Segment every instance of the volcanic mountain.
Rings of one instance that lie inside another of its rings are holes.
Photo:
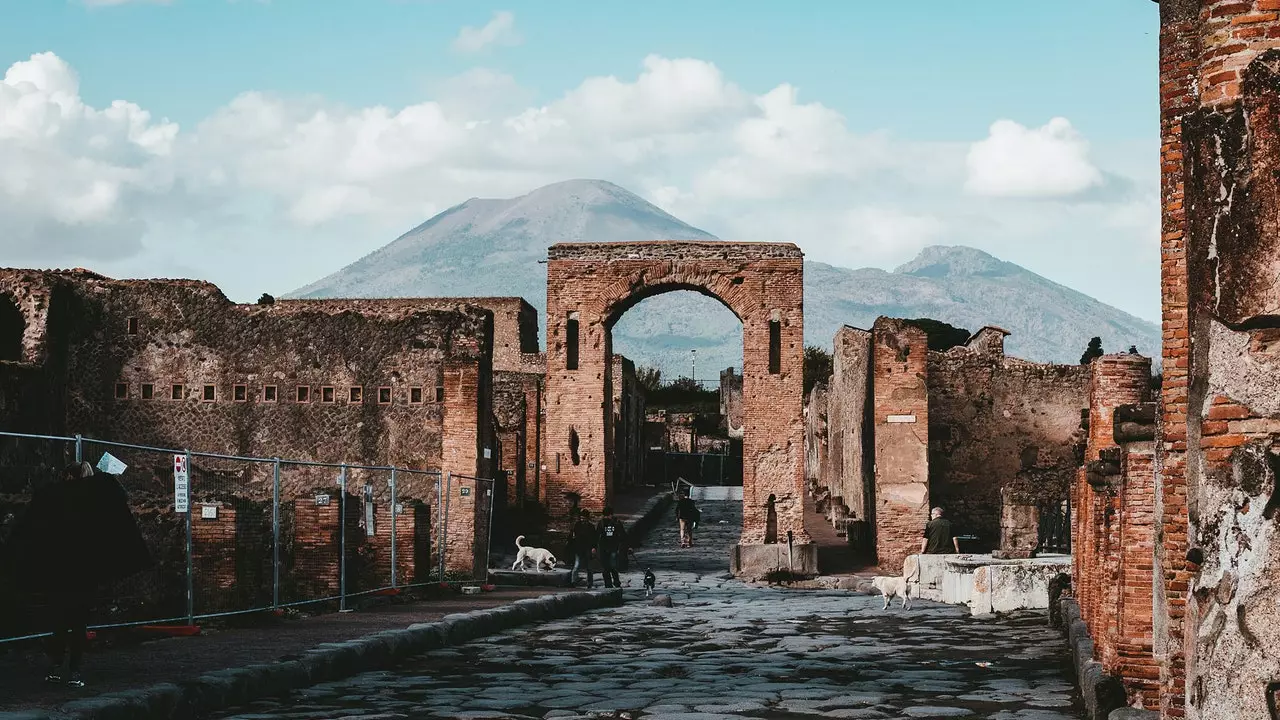
[[[472,199],[444,211],[362,259],[289,295],[303,298],[522,295],[544,316],[546,296],[544,261],[547,247],[558,242],[609,242],[655,240],[716,240],[716,236],[687,224],[619,186],[599,180],[573,180],[550,185],[513,199]],[[829,348],[834,334],[843,323],[867,329],[878,315],[912,318],[931,317],[972,331],[994,324],[1012,332],[1005,345],[1009,354],[1033,360],[1075,364],[1092,336],[1100,336],[1107,351],[1123,350],[1134,344],[1144,355],[1159,356],[1159,327],[974,248],[933,246],[891,272],[874,268],[852,269],[809,261],[805,265],[805,342]],[[700,379],[715,379],[722,368],[741,365],[741,326],[731,312],[713,300],[692,292],[676,292],[648,299],[629,311],[614,328],[614,348],[640,364],[659,367],[667,377],[687,375],[695,348]]]

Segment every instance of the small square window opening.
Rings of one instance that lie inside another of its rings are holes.
[[[183,400],[185,396],[183,384],[173,384],[171,387],[171,400]]]
[[[363,403],[363,387],[350,387],[349,400],[352,403]]]
[[[412,387],[410,390],[410,404],[423,404],[423,388],[419,387]]]
[[[277,402],[277,386],[270,385],[264,386],[263,393],[263,398],[264,402]]]
[[[392,400],[392,389],[389,387],[380,387],[378,390],[378,404],[390,404]]]
[[[435,402],[444,402],[445,393],[444,389],[441,385],[435,388]]]
[[[137,335],[139,331],[139,320],[135,317],[130,317],[127,321],[127,333],[130,335]]]
[[[233,391],[234,395],[233,396],[235,402],[247,402],[247,385],[235,385]]]
[[[205,402],[214,402],[216,399],[216,386],[212,385],[204,385],[203,388],[202,400]]]
[[[151,400],[154,396],[154,388],[153,384],[148,383],[141,386],[141,398],[144,400]]]
[[[115,399],[127,399],[129,395],[129,387],[127,383],[117,383],[115,386]]]
[[[297,402],[302,403],[310,402],[310,386],[298,386],[296,396]]]
[[[335,388],[330,386],[321,387],[321,402],[326,403],[334,403],[336,399]]]

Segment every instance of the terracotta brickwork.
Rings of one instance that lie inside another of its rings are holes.
[[[730,368],[721,371],[719,391],[720,403],[720,414],[729,437],[740,439],[742,435],[742,389],[743,377]]]
[[[927,336],[923,330],[902,320],[879,318],[873,326],[873,390],[875,457],[875,495],[874,516],[877,562],[889,574],[900,573],[906,556],[919,550],[920,537],[929,515],[928,433],[929,423]]]
[[[1073,525],[1073,568],[1075,592],[1104,671],[1121,679],[1132,704],[1153,709],[1159,704],[1159,668],[1153,653],[1152,609],[1153,605],[1155,513],[1154,504],[1154,466],[1155,404],[1149,403],[1151,360],[1136,354],[1103,356],[1093,361],[1084,462],[1072,491]]]
[[[803,442],[802,389],[803,322],[802,253],[792,244],[702,242],[650,242],[607,244],[559,244],[548,250],[546,425],[547,499],[554,517],[563,522],[571,505],[564,493],[577,493],[584,507],[596,511],[610,501],[607,479],[613,474],[604,420],[614,385],[609,329],[625,311],[647,297],[673,290],[694,290],[718,298],[743,322],[744,523],[741,544],[758,545],[765,541],[769,498],[773,497],[779,538],[791,531],[797,544],[809,543],[803,524]]]
[[[1277,118],[1280,114],[1280,4],[1272,0],[1165,0],[1161,3],[1162,253],[1162,298],[1164,322],[1162,413],[1157,446],[1157,563],[1163,580],[1155,587],[1154,646],[1161,668],[1163,717],[1266,719],[1268,684],[1280,679],[1280,549],[1274,541],[1275,476],[1270,449],[1280,425],[1280,410],[1275,401],[1280,366],[1275,357],[1276,302],[1280,295],[1275,266],[1280,254],[1277,221],[1280,202],[1273,172],[1280,146]]]
[[[634,362],[620,355],[614,355],[612,373],[613,382],[608,426],[614,453],[613,471],[610,483],[614,492],[641,484],[645,477],[645,452],[641,441],[642,429],[646,418],[644,393],[638,382]]]

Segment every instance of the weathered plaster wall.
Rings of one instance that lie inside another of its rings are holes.
[[[825,467],[820,482],[830,489],[833,505],[838,505],[850,517],[867,521],[872,515],[874,498],[872,465],[875,454],[871,445],[872,411],[870,394],[871,382],[872,333],[845,325],[837,333],[833,342],[833,369],[827,406],[828,444]]]
[[[877,562],[889,574],[899,573],[907,556],[918,551],[921,534],[929,513],[928,431],[929,423],[927,336],[924,331],[902,320],[879,317],[873,327],[873,389],[875,457],[875,521]]]

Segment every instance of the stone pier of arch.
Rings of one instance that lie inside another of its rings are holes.
[[[743,323],[743,515],[741,539],[729,558],[730,569],[742,578],[761,578],[778,569],[808,576],[817,573],[817,551],[804,527],[803,312],[803,254],[795,244],[656,241],[631,243],[562,243],[549,248],[547,266],[546,434],[545,438],[546,498],[554,521],[564,524],[574,504],[597,513],[612,501],[612,453],[607,450],[612,397],[611,327],[629,308],[650,297],[670,291],[691,290],[718,299]]]

